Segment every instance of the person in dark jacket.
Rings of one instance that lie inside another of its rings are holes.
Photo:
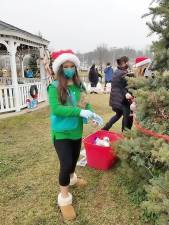
[[[109,130],[115,122],[117,122],[123,115],[122,124],[122,131],[124,131],[127,127],[127,129],[131,129],[133,121],[133,117],[131,116],[130,115],[130,99],[134,98],[133,97],[130,92],[129,94],[127,88],[127,81],[125,77],[127,76],[128,70],[128,65],[125,58],[123,57],[121,57],[121,58],[117,60],[117,65],[118,65],[113,77],[112,81],[110,97],[109,105],[113,108],[112,109],[116,114],[110,119],[108,123],[106,123],[102,130]]]
[[[110,63],[107,63],[107,65],[105,69],[104,68],[105,80],[105,88],[107,84],[107,83],[111,83],[112,82],[113,74],[113,69]]]
[[[95,67],[95,64],[93,64],[90,69],[89,74],[89,80],[91,84],[92,89],[93,88],[96,87],[99,80],[98,72],[97,71]],[[98,93],[94,91],[93,91],[90,93]]]
[[[103,77],[101,73],[100,74],[98,68],[96,68],[96,71],[98,75],[98,82],[100,77],[101,82],[102,84],[102,79]]]

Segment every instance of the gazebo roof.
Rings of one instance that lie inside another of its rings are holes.
[[[48,45],[49,43],[49,41],[37,35],[35,35],[31,33],[21,29],[9,24],[4,22],[0,20],[0,36],[4,36],[4,35],[9,37],[9,36],[17,39],[20,38],[18,39],[23,39],[29,41],[34,42],[38,44],[44,45]]]

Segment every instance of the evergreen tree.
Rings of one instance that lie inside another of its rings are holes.
[[[149,13],[144,16],[152,15],[152,23],[147,23],[153,33],[159,34],[159,41],[154,42],[152,48],[154,52],[155,61],[155,65],[159,72],[154,78],[128,78],[129,88],[136,97],[137,106],[136,119],[144,129],[139,130],[137,125],[132,131],[126,132],[125,139],[121,140],[117,145],[118,154],[121,159],[124,170],[124,182],[128,189],[129,195],[133,201],[139,205],[143,210],[143,217],[148,224],[159,225],[169,225],[169,72],[166,71],[169,69],[169,0],[152,1],[155,5],[151,5]],[[154,133],[164,135],[157,138],[152,135]],[[151,135],[147,135],[145,129],[151,131]]]
[[[125,177],[126,175],[126,171],[132,171],[132,173],[127,173],[128,178],[127,183],[130,183],[129,188],[130,188],[129,192],[135,202],[137,202],[143,210],[143,217],[148,224],[159,225],[165,225],[169,224],[169,142],[161,138],[156,138],[152,136],[148,136],[136,128],[126,133],[126,138],[118,143],[117,146],[118,154],[122,160],[125,170]],[[129,78],[128,82],[130,89],[136,97],[137,105],[136,121],[140,122],[141,126],[154,132],[169,136],[169,72],[164,72],[166,73],[156,75],[155,79],[151,78],[150,79],[142,78]]]
[[[145,14],[143,17],[152,15],[152,21],[147,23],[151,31],[151,35],[153,33],[157,33],[155,34],[159,35],[159,40],[154,42],[152,47],[152,51],[154,52],[155,65],[155,69],[162,71],[169,69],[169,0],[154,0],[151,5],[149,9],[149,13]],[[155,5],[153,8],[153,4],[155,3]]]
[[[34,78],[35,77],[38,70],[37,63],[38,56],[35,54],[31,54],[31,58],[30,56],[28,63],[28,67],[32,70],[33,74]]]

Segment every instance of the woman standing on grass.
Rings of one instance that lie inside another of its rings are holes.
[[[75,173],[75,169],[78,158],[80,153],[82,136],[83,128],[83,124],[84,120],[92,119],[99,124],[102,124],[102,119],[97,114],[93,113],[91,107],[88,102],[83,101],[81,104],[81,97],[85,91],[83,86],[79,78],[77,70],[79,66],[80,62],[76,55],[70,50],[57,52],[52,53],[52,58],[54,59],[53,66],[53,70],[57,77],[57,80],[53,81],[48,87],[49,102],[51,113],[51,130],[53,142],[60,162],[60,171],[59,176],[60,192],[58,196],[58,204],[61,210],[63,217],[67,220],[71,220],[75,218],[76,214],[74,209],[72,205],[72,196],[69,192],[69,186],[76,185],[80,186],[84,186],[88,183],[83,179],[78,178]]]

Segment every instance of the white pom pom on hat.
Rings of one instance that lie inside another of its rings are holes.
[[[51,55],[52,59],[54,60],[53,63],[52,67],[55,74],[56,73],[58,72],[60,66],[64,63],[68,61],[72,62],[73,63],[74,63],[77,68],[80,66],[80,61],[77,56],[76,56],[72,50],[59,50],[61,51],[53,52]]]

